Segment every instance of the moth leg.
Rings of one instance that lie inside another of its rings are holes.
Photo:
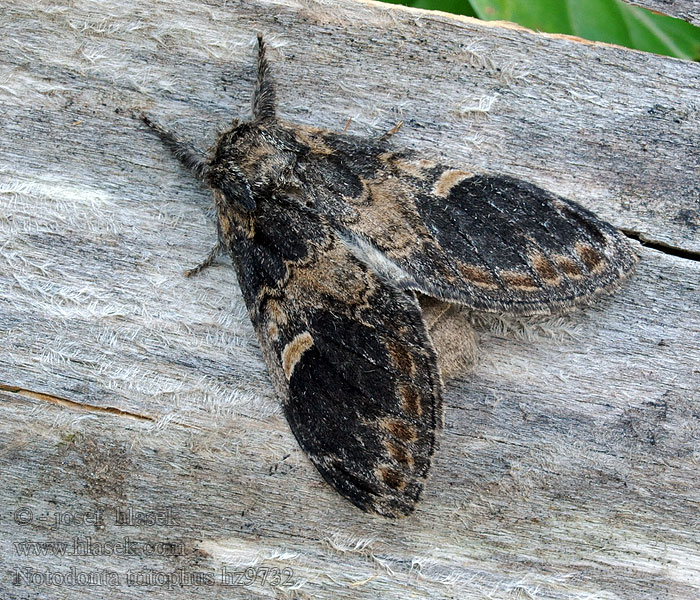
[[[387,139],[395,134],[400,130],[403,125],[403,121],[399,120],[392,129],[384,133],[377,138],[377,141],[383,141]]]
[[[193,148],[190,144],[181,139],[178,135],[159,124],[151,120],[147,115],[142,113],[139,118],[158,135],[165,146],[169,148],[176,158],[185,166],[192,171],[197,178],[202,181],[206,181],[206,176],[209,169],[207,156]]]
[[[189,269],[184,272],[185,277],[192,277],[211,266],[219,255],[224,252],[225,246],[220,237],[215,245],[203,261],[193,268]]]

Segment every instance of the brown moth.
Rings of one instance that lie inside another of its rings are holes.
[[[252,120],[234,120],[230,129],[219,136],[212,156],[201,155],[167,129],[142,116],[178,159],[212,189],[218,215],[218,244],[191,275],[210,265],[222,249],[229,253],[274,385],[295,438],[324,478],[357,507],[391,518],[413,512],[428,474],[442,417],[441,382],[434,350],[417,294],[481,311],[514,315],[547,314],[587,302],[615,288],[637,262],[623,234],[579,205],[526,182],[502,175],[481,175],[419,158],[409,151],[392,149],[388,134],[370,139],[284,122],[277,117],[275,91],[260,34]]]

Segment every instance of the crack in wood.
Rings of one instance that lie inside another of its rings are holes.
[[[114,407],[102,407],[84,404],[54,395],[22,388],[18,386],[14,386],[0,383],[0,391],[3,391],[25,397],[50,403],[72,409],[96,413],[106,413],[119,416],[133,418],[142,421],[154,422],[157,420],[153,417],[122,410]]]
[[[700,261],[700,252],[684,249],[659,241],[652,240],[640,232],[623,228],[619,229],[629,238],[638,241],[645,247],[661,252],[665,254],[682,258],[694,261]]]

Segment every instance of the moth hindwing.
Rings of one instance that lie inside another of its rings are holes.
[[[218,215],[218,244],[194,273],[211,264],[221,248],[229,252],[273,382],[294,435],[322,476],[357,507],[392,518],[413,512],[429,470],[442,417],[441,384],[434,350],[416,297],[417,293],[477,310],[519,315],[549,313],[591,301],[595,296],[612,290],[631,271],[636,259],[622,233],[577,204],[522,181],[501,175],[481,175],[424,160],[407,151],[391,149],[389,135],[367,139],[284,122],[277,117],[275,89],[260,34],[252,120],[237,121],[219,138],[212,156],[202,155],[170,131],[142,116],[177,157],[212,189]]]

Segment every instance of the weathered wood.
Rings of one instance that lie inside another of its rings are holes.
[[[2,117],[0,192],[0,363],[2,498],[0,598],[130,598],[150,591],[150,597],[463,598],[535,596],[541,598],[695,598],[700,591],[697,448],[700,440],[700,310],[697,253],[700,65],[488,23],[375,4],[347,2],[161,2],[147,12],[120,3],[77,0],[67,7],[7,2],[2,15],[0,106]],[[517,175],[576,199],[616,224],[687,257],[642,248],[638,273],[615,297],[583,312],[499,334],[496,322],[480,333],[480,355],[474,373],[447,384],[445,428],[426,494],[415,516],[394,523],[360,513],[325,484],[299,449],[279,410],[231,269],[224,263],[189,281],[181,273],[204,257],[216,235],[205,213],[209,198],[130,114],[143,108],[205,147],[234,114],[246,115],[252,84],[254,31],[267,33],[283,114],[293,120],[341,130],[350,116],[354,133],[377,133],[404,119],[395,141],[474,168]],[[221,586],[222,569],[235,572],[249,567],[291,569],[292,589],[260,584]],[[89,556],[31,556],[24,540],[87,544],[94,543]],[[143,542],[177,544],[153,548],[149,556],[97,555],[101,543],[122,541],[127,536],[143,554]],[[113,511],[130,509],[163,518],[157,525],[118,526]],[[71,567],[103,578],[104,586],[47,579],[69,573]],[[205,572],[217,585],[186,585],[170,592],[166,576],[192,578]],[[153,585],[129,585],[128,574],[151,569]],[[90,521],[96,510],[105,510],[102,525]]]
[[[682,19],[694,24],[700,26],[700,2],[696,0],[625,0],[631,3],[666,15]]]

